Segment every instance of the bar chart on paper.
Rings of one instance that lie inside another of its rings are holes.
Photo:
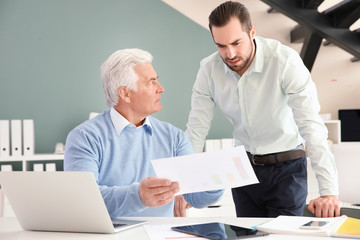
[[[180,188],[179,194],[222,189],[238,187],[258,183],[258,181],[250,163],[245,150],[243,146],[227,149],[212,152],[208,152],[162,159],[152,160],[152,164],[158,177],[170,179],[170,180],[179,182]]]

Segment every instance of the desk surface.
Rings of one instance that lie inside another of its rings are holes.
[[[58,240],[69,239],[86,240],[97,239],[108,240],[106,239],[117,240],[123,239],[142,240],[150,239],[146,231],[144,226],[141,226],[126,230],[123,232],[112,234],[98,234],[76,233],[46,232],[26,231],[22,230],[16,218],[6,217],[0,219],[0,239],[13,240],[11,239],[24,240],[43,240],[54,239]],[[230,224],[233,224],[246,227],[251,227],[269,220],[265,218],[198,218],[141,218],[149,221],[146,225],[152,225],[171,224],[178,225],[192,223],[197,223],[215,221],[219,221]],[[264,237],[252,238],[250,239],[279,240],[304,240],[305,236],[293,235],[278,235],[272,234]],[[320,240],[335,239],[328,237],[319,237],[307,236],[306,239],[311,240]],[[347,238],[336,238],[344,240]],[[158,240],[165,240],[165,235],[164,238]]]

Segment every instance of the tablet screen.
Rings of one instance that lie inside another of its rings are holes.
[[[262,236],[270,234],[269,233],[249,228],[245,228],[237,226],[231,225],[226,224],[218,222],[211,222],[213,223],[208,223],[192,225],[172,227],[171,229],[177,231],[203,237],[216,240],[223,239],[221,240],[230,239],[237,239]]]

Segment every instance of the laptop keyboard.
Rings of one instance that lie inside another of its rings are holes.
[[[115,228],[127,225],[128,224],[120,223],[113,223],[114,228]]]

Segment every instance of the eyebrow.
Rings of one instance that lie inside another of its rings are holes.
[[[239,39],[237,39],[229,44],[230,45],[232,45],[242,40],[241,39],[240,37]],[[218,43],[214,41],[216,45],[221,46],[226,46],[226,45]]]
[[[157,74],[156,78],[152,78],[154,77],[150,78],[150,80],[157,80],[159,77]]]

